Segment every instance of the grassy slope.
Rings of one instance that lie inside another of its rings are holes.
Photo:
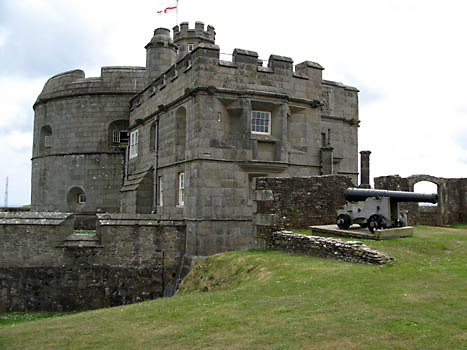
[[[210,257],[199,262],[182,286],[180,296],[143,303],[0,327],[0,349],[299,349],[303,348],[326,349],[466,349],[467,342],[467,229],[444,229],[418,226],[414,237],[377,242],[371,241],[364,242],[398,259],[394,264],[381,267],[330,260],[270,251],[233,252]]]

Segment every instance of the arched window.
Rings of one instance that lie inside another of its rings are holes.
[[[110,123],[108,130],[108,144],[111,146],[127,146],[129,139],[129,134],[128,127],[129,123],[128,120],[117,120]]]
[[[432,182],[426,181],[421,181],[419,182],[414,184],[414,192],[419,193],[428,193],[426,194],[438,193],[438,185]],[[417,204],[420,206],[437,206],[438,204],[427,203],[423,203],[421,202]]]
[[[68,191],[67,196],[67,204],[70,210],[73,212],[79,211],[85,207],[87,200],[86,195],[84,191],[81,187],[73,187]]]

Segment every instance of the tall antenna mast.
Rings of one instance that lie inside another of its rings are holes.
[[[178,17],[179,9],[179,0],[177,0],[176,5],[176,25],[180,24],[179,23]]]
[[[5,194],[4,207],[7,208],[8,206],[8,177],[6,177],[6,183]]]

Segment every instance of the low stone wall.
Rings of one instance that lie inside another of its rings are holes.
[[[0,239],[2,246],[0,253],[0,310],[9,311],[76,311],[121,305],[168,295],[175,289],[177,281],[186,270],[183,266],[190,263],[185,257],[186,233],[186,226],[183,221],[157,221],[150,215],[99,214],[97,218],[97,227],[96,234],[76,234],[73,230],[73,214],[49,212],[45,213],[29,212],[31,213],[0,213]]]
[[[314,256],[338,259],[354,262],[382,265],[395,260],[385,254],[373,249],[358,241],[345,241],[338,239],[298,234],[288,231],[278,231],[272,233],[267,243],[266,247],[288,252],[293,253],[301,253]]]
[[[337,210],[345,204],[344,192],[347,187],[354,187],[349,177],[341,175],[327,175],[321,176],[282,178],[257,178],[255,183],[254,194],[255,209],[254,218],[256,229],[257,246],[264,247],[272,232],[287,228],[308,228],[314,225],[335,224]]]

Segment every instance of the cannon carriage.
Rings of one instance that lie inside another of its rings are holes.
[[[383,229],[391,227],[402,227],[407,225],[407,215],[405,211],[400,211],[399,202],[424,202],[436,204],[439,196],[435,193],[429,194],[399,191],[375,190],[371,189],[349,188],[343,193],[347,202],[344,207],[338,210],[336,224],[341,229],[347,229],[353,224],[358,224],[362,227],[367,227],[372,234],[378,229]]]

